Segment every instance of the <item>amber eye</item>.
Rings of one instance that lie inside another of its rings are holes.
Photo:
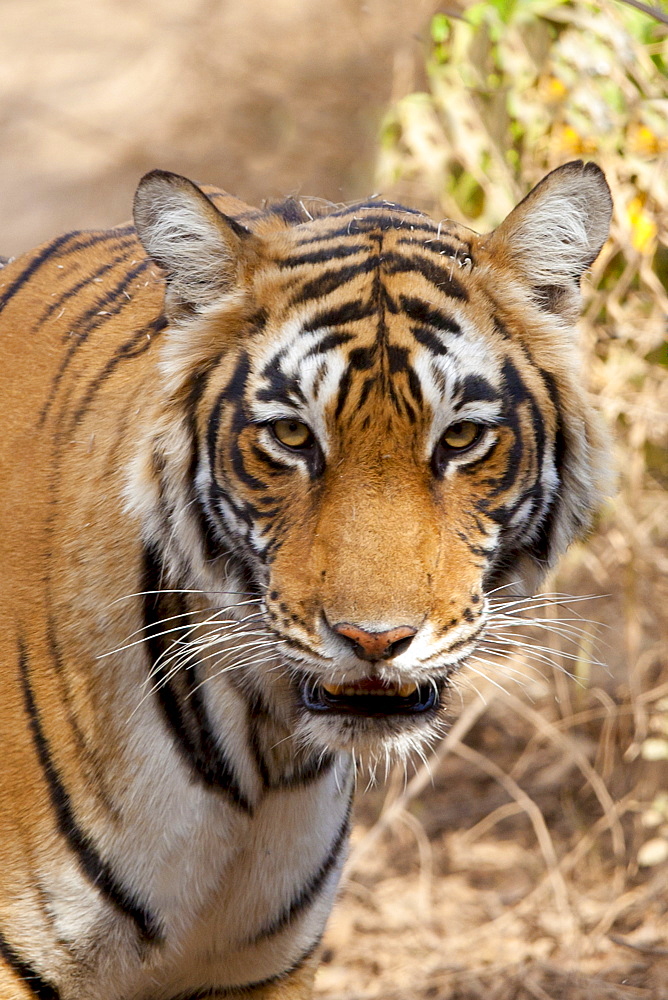
[[[443,445],[448,448],[461,451],[470,447],[478,440],[483,431],[483,427],[480,425],[471,421],[459,421],[449,426],[443,435],[442,440]]]
[[[292,419],[280,419],[275,421],[271,424],[271,428],[276,439],[287,448],[302,449],[309,448],[314,442],[313,434],[307,425],[300,421]]]

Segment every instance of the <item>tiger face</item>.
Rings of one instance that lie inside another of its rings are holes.
[[[214,595],[231,590],[248,596],[263,637],[243,669],[243,684],[279,706],[297,743],[319,751],[351,750],[367,756],[406,751],[440,732],[451,675],[474,654],[488,627],[490,595],[501,588],[530,591],[571,540],[585,531],[600,497],[604,446],[581,382],[572,326],[578,310],[579,280],[607,238],[610,196],[599,168],[577,162],[551,173],[494,233],[483,236],[384,201],[371,201],[315,218],[284,219],[266,214],[252,228],[225,216],[189,181],[160,171],[146,176],[137,194],[134,219],[146,251],[166,271],[168,328],[162,353],[163,406],[150,428],[128,482],[129,507],[142,517],[145,535],[166,553],[174,576]]]

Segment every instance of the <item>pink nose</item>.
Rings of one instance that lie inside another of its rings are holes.
[[[359,658],[369,661],[375,661],[389,659],[403,652],[409,645],[417,630],[408,626],[399,626],[383,632],[370,632],[348,623],[340,623],[332,626],[334,631],[349,641],[355,653]]]

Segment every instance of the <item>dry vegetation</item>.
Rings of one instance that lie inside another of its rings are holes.
[[[615,434],[610,456],[619,470],[619,488],[590,543],[572,550],[546,589],[563,594],[603,596],[575,603],[547,601],[535,616],[553,620],[504,661],[477,663],[461,680],[461,703],[453,702],[451,731],[430,762],[361,796],[346,886],[328,932],[317,991],[322,1000],[619,1000],[668,998],[668,644],[666,453],[667,406],[668,137],[666,32],[655,22],[616,3],[502,2],[469,8],[467,22],[439,17],[427,28],[436,3],[387,0],[252,0],[248,3],[100,0],[5,0],[0,50],[0,205],[5,233],[0,252],[16,252],[64,227],[113,223],[126,216],[137,176],[157,165],[222,184],[251,200],[297,190],[344,200],[369,192],[378,124],[393,83],[395,101],[383,130],[376,188],[484,231],[550,168],[578,155],[601,163],[616,196],[613,234],[587,285],[583,335],[593,388]],[[413,94],[412,59],[428,53],[425,91]]]

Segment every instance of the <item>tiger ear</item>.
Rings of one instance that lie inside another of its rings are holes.
[[[194,183],[179,175],[155,169],[141,179],[134,198],[134,220],[139,238],[147,254],[165,271],[169,297],[174,306],[195,310],[207,306],[238,286],[245,270],[258,253],[259,239],[231,217],[223,215]]]
[[[579,281],[584,271],[593,264],[608,236],[612,210],[611,194],[603,172],[596,164],[572,161],[552,171],[528,194],[491,235],[487,245],[495,257],[503,257],[531,282],[533,295],[540,307],[573,321],[579,308]]]

